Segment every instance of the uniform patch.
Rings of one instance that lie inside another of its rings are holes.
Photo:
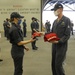
[[[68,27],[69,28],[70,28],[69,24]]]
[[[62,22],[61,25],[65,25],[65,22]]]

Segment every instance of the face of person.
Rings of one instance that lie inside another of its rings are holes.
[[[20,18],[18,18],[18,23],[16,24],[20,25],[22,21],[22,19]]]
[[[34,22],[35,22],[35,19],[31,20]]]
[[[18,18],[17,18],[18,21],[22,19]]]
[[[14,18],[16,23],[19,24],[21,23],[21,18]]]
[[[55,16],[59,16],[62,12],[62,8],[60,8],[54,11]]]

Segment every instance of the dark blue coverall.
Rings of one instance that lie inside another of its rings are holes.
[[[6,29],[5,27],[6,33],[7,41],[9,38],[9,33],[10,25],[8,21],[5,22]]]
[[[24,37],[26,37],[26,26],[27,26],[25,21],[24,23],[23,21],[23,29]]]
[[[22,75],[23,71],[23,67],[22,64],[23,66],[23,62],[24,50],[24,46],[22,45],[19,46],[18,43],[21,41],[23,41],[23,35],[22,31],[20,27],[14,23],[12,23],[12,27],[11,27],[9,32],[10,40],[11,45],[12,43],[11,54],[13,59],[15,70],[14,71],[14,75]]]
[[[35,34],[34,28],[37,32],[37,28],[36,23],[34,20],[31,24],[32,36],[34,32]],[[36,49],[36,40],[35,41],[30,44],[32,44],[32,48],[33,50]],[[34,38],[36,39],[36,37]]]
[[[70,37],[70,32],[71,24],[70,19],[64,16],[63,16],[59,22],[58,23],[57,19],[54,21],[52,29],[52,32],[56,33],[57,35],[60,39],[57,44],[52,44],[52,71],[53,75],[65,75],[65,73],[63,67],[63,63],[66,56],[67,49],[68,45],[68,40]]]

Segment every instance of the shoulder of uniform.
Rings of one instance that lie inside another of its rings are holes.
[[[11,32],[16,31],[17,31],[17,28],[14,26],[13,25],[10,29]]]
[[[53,21],[56,22],[58,20],[56,19]]]
[[[70,20],[68,17],[64,16],[64,19],[69,20]]]

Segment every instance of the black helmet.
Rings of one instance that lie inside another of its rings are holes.
[[[15,18],[24,18],[24,16],[22,16],[17,12],[12,12],[10,16],[10,19]]]

